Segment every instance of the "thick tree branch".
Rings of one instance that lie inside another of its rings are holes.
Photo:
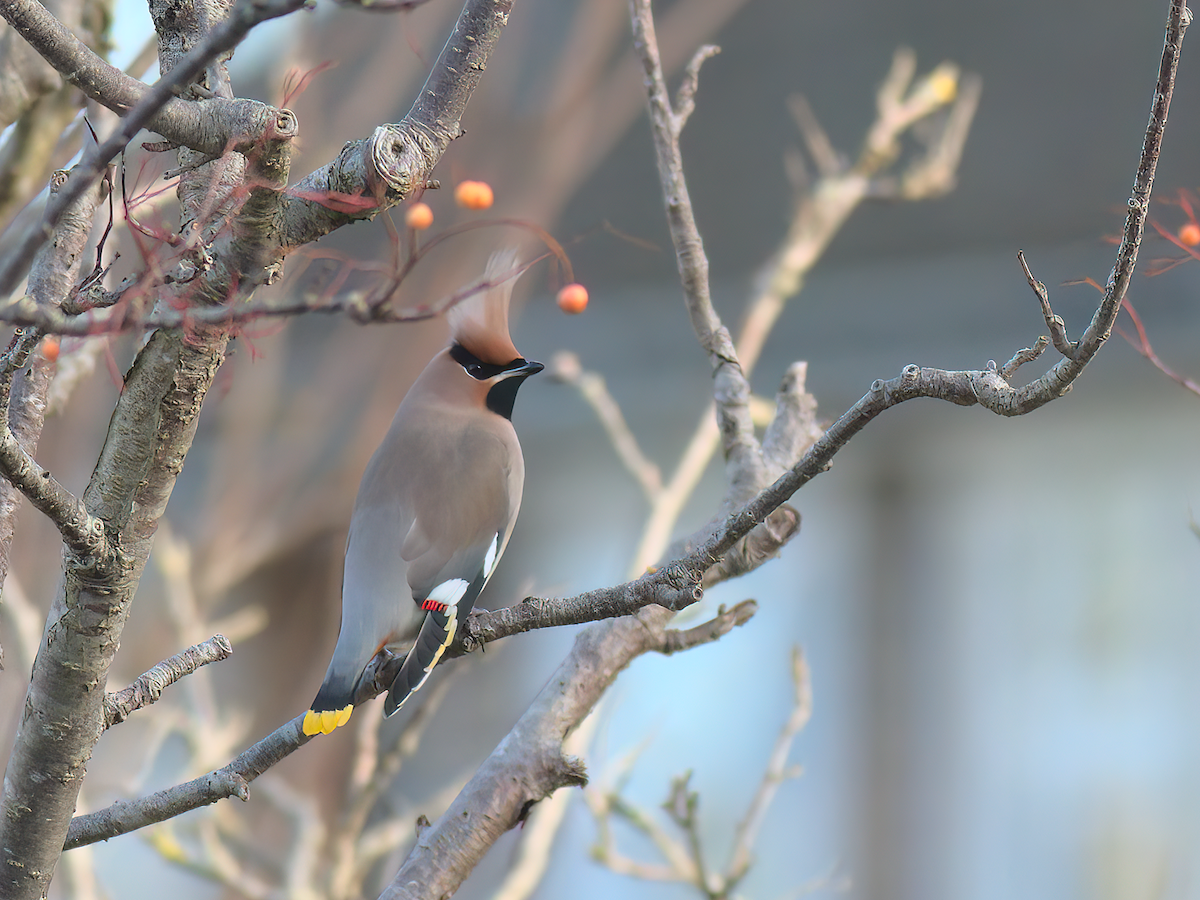
[[[453,31],[411,109],[400,123],[379,126],[370,138],[346,143],[336,160],[309,174],[290,190],[282,224],[282,244],[288,249],[311,242],[346,224],[373,216],[395,205],[426,184],[435,165],[452,141],[462,134],[461,118],[512,9],[512,0],[467,0]]]
[[[202,39],[126,113],[118,130],[101,144],[89,151],[58,195],[47,204],[41,228],[31,228],[6,259],[0,262],[0,296],[11,295],[37,249],[44,244],[66,209],[86,191],[108,164],[174,95],[176,91],[191,83],[216,58],[234,48],[254,26],[264,21],[293,12],[304,5],[304,0],[238,0],[226,18]],[[274,124],[276,116],[272,109],[259,124],[265,126],[251,136],[251,140],[259,139]],[[7,5],[16,0],[0,0]]]
[[[0,0],[0,15],[65,79],[88,97],[120,115],[130,113],[155,89],[111,65],[79,40],[76,35],[36,0]],[[261,135],[278,111],[259,101],[220,99],[184,100],[168,91],[159,108],[148,112],[144,126],[174,143],[216,156],[228,149],[245,145],[252,135]],[[173,87],[188,83],[194,75],[185,78],[182,72]]]
[[[32,459],[41,433],[52,364],[33,353],[42,335],[36,330],[16,333],[7,352],[0,359],[0,472],[6,481],[0,486],[0,586],[8,571],[8,554],[15,526],[17,491],[53,521],[72,551],[85,557],[107,554],[109,550],[102,524],[89,516],[82,503]],[[30,301],[40,309],[57,310],[79,274],[83,248],[91,229],[92,214],[100,198],[100,185],[96,185],[67,210],[55,230],[53,245],[39,251],[29,278]],[[53,196],[66,181],[66,172],[59,172],[50,183]]]

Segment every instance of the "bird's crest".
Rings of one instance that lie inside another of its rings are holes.
[[[450,325],[452,338],[481,361],[498,365],[506,364],[521,356],[513,344],[508,327],[508,311],[513,284],[520,273],[516,248],[509,248],[493,253],[489,259],[482,280],[470,289],[467,297],[448,310],[447,319]]]

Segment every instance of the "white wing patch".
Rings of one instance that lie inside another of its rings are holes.
[[[459,578],[453,578],[438,584],[427,596],[428,600],[445,604],[450,607],[454,607],[461,600],[469,585],[466,580]]]
[[[499,532],[494,537],[485,556],[483,571],[485,579],[489,579],[498,561],[498,546]]]

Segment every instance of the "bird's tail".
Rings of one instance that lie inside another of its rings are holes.
[[[407,699],[423,685],[446,649],[453,641],[457,631],[458,622],[456,605],[450,604],[444,611],[432,610],[426,615],[415,642],[404,661],[389,690],[384,707],[384,716],[391,716],[402,706]]]
[[[337,672],[332,664],[310,709],[305,716],[302,729],[306,735],[327,734],[348,721],[353,710],[353,698],[361,672]]]

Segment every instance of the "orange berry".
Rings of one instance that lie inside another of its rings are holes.
[[[1178,235],[1180,242],[1188,246],[1194,246],[1200,243],[1200,225],[1195,222],[1188,222],[1181,227]]]
[[[494,201],[494,195],[491,186],[485,182],[479,181],[463,181],[455,188],[455,198],[458,206],[471,210],[484,210],[490,208]]]
[[[44,358],[51,362],[56,361],[59,356],[60,346],[59,339],[52,337],[45,339],[42,345],[42,354]]]
[[[405,222],[408,227],[414,230],[421,231],[429,228],[433,222],[433,214],[431,208],[426,204],[422,202],[415,202],[409,206],[405,214]]]
[[[576,283],[565,285],[557,294],[557,305],[564,312],[572,315],[581,313],[586,309],[589,298],[587,289],[583,285]]]

